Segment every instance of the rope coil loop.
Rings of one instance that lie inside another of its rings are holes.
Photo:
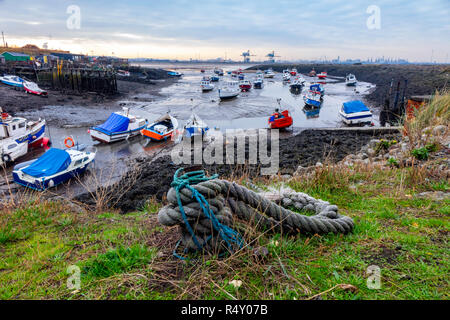
[[[185,169],[181,168],[176,171],[167,197],[169,204],[159,210],[158,220],[162,225],[169,226],[180,225],[182,237],[174,250],[174,256],[184,259],[175,252],[181,243],[184,247],[186,252],[190,250],[220,250],[227,249],[230,253],[244,246],[244,242],[240,234],[232,228],[234,220],[233,214],[239,219],[255,223],[258,228],[269,229],[276,232],[317,234],[336,233],[350,233],[353,229],[354,223],[351,218],[338,214],[338,207],[322,200],[313,198],[306,194],[298,192],[292,192],[285,195],[281,205],[271,201],[263,196],[233,182],[218,179],[218,174],[207,178],[203,170],[180,174]],[[299,210],[313,211],[315,215],[309,217],[285,208],[293,206]]]

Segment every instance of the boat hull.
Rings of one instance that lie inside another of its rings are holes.
[[[111,143],[127,139],[128,138],[133,137],[139,135],[140,131],[145,128],[145,125],[136,129],[115,133],[109,133],[105,131],[101,131],[93,128],[90,129],[90,134],[92,139],[103,143]]]
[[[255,82],[254,84],[254,88],[257,89],[262,89],[263,84],[260,82]]]
[[[39,191],[43,191],[51,187],[53,187],[65,182],[79,175],[80,175],[86,171],[90,163],[88,163],[83,167],[77,168],[71,171],[66,172],[60,175],[53,177],[49,179],[48,178],[37,182],[38,178],[35,183],[31,183],[20,178],[17,173],[13,171],[13,178],[14,182],[23,186]]]
[[[174,130],[172,130],[164,134],[162,134],[153,130],[149,129],[142,129],[141,132],[142,136],[153,141],[165,141],[172,137]]]
[[[351,113],[347,114],[341,110],[340,109],[339,114],[343,122],[349,125],[356,124],[360,124],[371,123],[372,121],[372,113],[370,112],[363,112]]]
[[[252,86],[249,84],[247,85],[241,85],[238,87],[242,90],[240,91],[246,91],[250,90]]]
[[[20,138],[15,140],[17,143],[22,143],[26,142],[30,145],[32,146],[39,145],[39,142],[43,139],[45,132],[45,121],[42,121],[41,123],[34,128],[31,132],[24,136]]]
[[[306,98],[305,100],[304,98],[305,104],[306,106],[310,106],[312,107],[319,108],[321,105],[321,101],[317,100],[313,100],[313,99]]]

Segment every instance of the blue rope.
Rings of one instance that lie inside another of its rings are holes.
[[[181,201],[180,192],[183,188],[188,188],[192,193],[192,198],[195,198],[200,205],[205,216],[211,221],[214,228],[219,234],[219,236],[222,238],[231,252],[234,244],[241,248],[243,247],[244,242],[239,233],[227,226],[220,223],[210,207],[208,202],[201,193],[191,186],[202,182],[217,178],[219,176],[216,174],[211,177],[206,177],[203,170],[185,173],[184,175],[179,176],[180,172],[184,170],[182,167],[175,172],[173,181],[170,185],[175,189],[177,200],[181,214],[187,229],[189,232],[195,244],[199,250],[203,249],[204,245],[200,244],[188,220]],[[184,260],[186,259],[175,253],[180,243],[178,242],[174,251],[174,255],[179,258]],[[209,237],[208,241],[213,237]]]

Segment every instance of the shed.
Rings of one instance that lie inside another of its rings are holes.
[[[30,56],[23,53],[13,52],[3,52],[1,55],[4,57],[5,61],[28,61],[30,60]]]

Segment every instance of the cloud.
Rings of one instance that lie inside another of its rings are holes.
[[[381,0],[376,1],[381,10],[381,30],[367,30],[366,23],[368,16],[365,9],[375,1],[363,0],[356,3],[340,0],[323,0],[311,1],[287,0],[280,1],[264,0],[248,0],[244,2],[235,0],[220,0],[216,1],[196,0],[135,1],[129,2],[110,0],[87,1],[47,0],[36,1],[24,0],[20,2],[0,0],[0,27],[12,39],[51,37],[55,41],[80,45],[79,39],[86,39],[86,45],[97,47],[96,43],[118,45],[114,52],[121,55],[129,55],[137,51],[155,58],[154,52],[170,57],[187,57],[196,51],[204,50],[202,57],[214,57],[228,50],[228,57],[238,58],[241,51],[250,49],[262,58],[267,52],[274,49],[287,59],[305,58],[302,53],[316,50],[318,56],[339,54],[343,57],[358,54],[367,57],[385,49],[384,56],[394,56],[406,52],[409,59],[426,59],[425,48],[434,48],[440,51],[449,51],[449,0],[408,1],[404,0],[395,1]],[[81,30],[70,30],[66,29],[67,5],[75,4],[81,7]],[[405,50],[412,47],[420,47],[420,50]]]

